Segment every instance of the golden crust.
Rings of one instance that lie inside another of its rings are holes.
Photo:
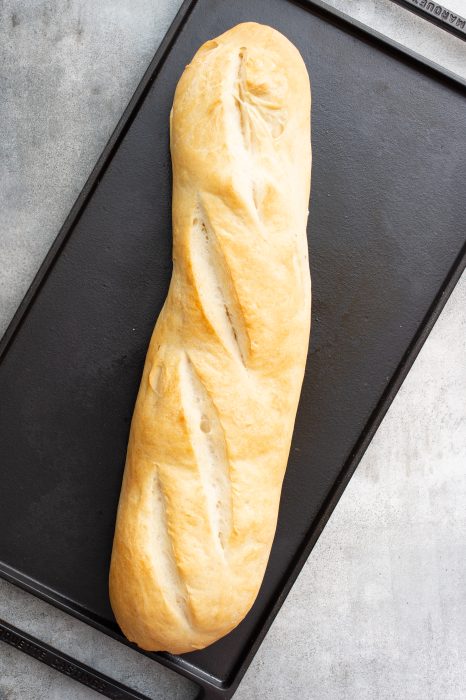
[[[176,90],[171,119],[171,148],[173,167],[173,274],[167,298],[152,335],[133,418],[114,540],[110,576],[110,597],[115,616],[126,637],[144,649],[181,653],[205,647],[231,631],[245,616],[257,596],[270,552],[307,353],[310,323],[310,280],[307,253],[306,225],[310,183],[310,89],[307,71],[297,49],[277,31],[262,25],[246,22],[201,47],[183,73]]]

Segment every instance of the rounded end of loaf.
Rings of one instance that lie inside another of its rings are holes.
[[[250,52],[256,65],[252,67],[260,79],[255,86],[258,96],[262,90],[267,90],[273,82],[274,76],[278,76],[278,83],[285,81],[289,84],[285,100],[298,100],[293,106],[295,111],[309,113],[311,104],[310,78],[306,66],[299,50],[290,40],[277,30],[267,25],[253,22],[247,22],[238,24],[217,37],[206,42],[201,46],[185,69],[177,85],[175,93],[174,106],[179,102],[184,92],[190,93],[190,84],[193,80],[197,82],[203,92],[207,92],[211,86],[213,79],[224,83],[230,60],[238,56],[244,60]],[[209,71],[200,70],[202,64],[209,65]],[[257,53],[257,61],[254,60],[254,53]]]
[[[218,601],[213,600],[213,608],[218,610],[207,629],[201,625],[197,626],[192,611],[188,613],[188,625],[183,614],[179,616],[179,610],[167,610],[165,601],[147,582],[148,572],[140,571],[137,579],[128,572],[128,562],[124,563],[120,562],[118,554],[113,551],[109,582],[111,606],[117,622],[124,636],[142,650],[152,652],[166,652],[177,655],[183,654],[203,649],[221,639],[234,629],[245,617],[254,603],[258,591],[250,592],[246,598],[244,594],[233,595],[229,605],[225,603],[219,610]]]
[[[239,49],[256,47],[276,54],[279,62],[287,64],[289,70],[298,71],[297,78],[309,86],[309,75],[303,59],[297,47],[283,34],[271,26],[255,22],[245,22],[236,25],[217,37],[204,43],[198,50],[194,56],[192,62],[196,61],[202,54],[215,49],[223,45],[230,48],[238,47]]]
[[[274,217],[273,206],[278,200],[275,191],[293,180],[291,195],[295,200],[289,209],[306,212],[309,200],[311,152],[310,135],[311,92],[308,72],[299,50],[281,33],[269,26],[251,22],[237,25],[218,37],[203,44],[186,67],[176,87],[170,125],[170,135],[173,169],[176,180],[174,191],[174,230],[190,207],[181,208],[176,205],[178,192],[184,199],[195,179],[200,193],[229,198],[231,204],[247,199],[250,179],[264,180],[261,173],[283,172],[281,182],[273,179],[258,194],[259,205],[263,205],[260,213],[266,220]],[[284,173],[283,166],[289,166],[289,173]],[[295,178],[296,171],[301,172],[301,177]]]

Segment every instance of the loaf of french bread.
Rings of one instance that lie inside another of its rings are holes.
[[[171,149],[173,169],[173,272],[167,298],[150,342],[132,422],[116,526],[110,574],[111,604],[124,635],[144,649],[182,653],[205,647],[235,628],[250,609],[260,588],[275,532],[281,491],[308,350],[311,294],[306,232],[310,186],[310,90],[308,74],[298,50],[280,33],[264,25],[248,23],[239,25],[201,47],[183,73],[176,89],[171,117]]]

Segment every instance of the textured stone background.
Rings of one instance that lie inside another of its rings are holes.
[[[240,699],[379,700],[459,700],[466,697],[466,332],[466,276],[452,296],[248,672],[236,696]],[[180,0],[0,0],[0,334],[8,323],[177,10]],[[165,669],[7,583],[0,581],[0,616],[155,698],[190,698],[196,693],[193,686]],[[332,4],[456,72],[466,75],[466,45],[387,0],[329,0]],[[97,694],[5,645],[0,643],[0,700],[51,700],[97,698]],[[465,0],[447,0],[450,8],[465,15]]]

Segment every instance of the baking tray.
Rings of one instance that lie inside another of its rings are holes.
[[[235,690],[461,272],[465,265],[466,171],[464,82],[319,2],[291,2],[287,0],[202,0],[185,2],[4,337],[0,349],[0,437],[2,468],[0,499],[0,575],[125,643],[112,616],[107,593],[107,573],[130,420],[149,337],[166,293],[171,270],[171,180],[167,121],[176,81],[200,43],[243,20],[267,22],[287,35],[299,48],[310,70],[313,90],[313,179],[309,227],[314,297],[311,348],[280,509],[278,529],[264,583],[252,611],[234,632],[205,650],[185,655],[152,654],[153,659],[197,682],[208,697],[230,697]],[[111,697],[141,697],[128,689],[110,690],[102,686],[100,692]],[[12,629],[1,638],[20,647],[21,631]],[[28,637],[26,652],[34,654],[34,641]]]
[[[429,21],[441,28],[449,32],[462,40],[466,40],[466,19],[458,14],[439,4],[428,0],[395,0],[393,1]]]

